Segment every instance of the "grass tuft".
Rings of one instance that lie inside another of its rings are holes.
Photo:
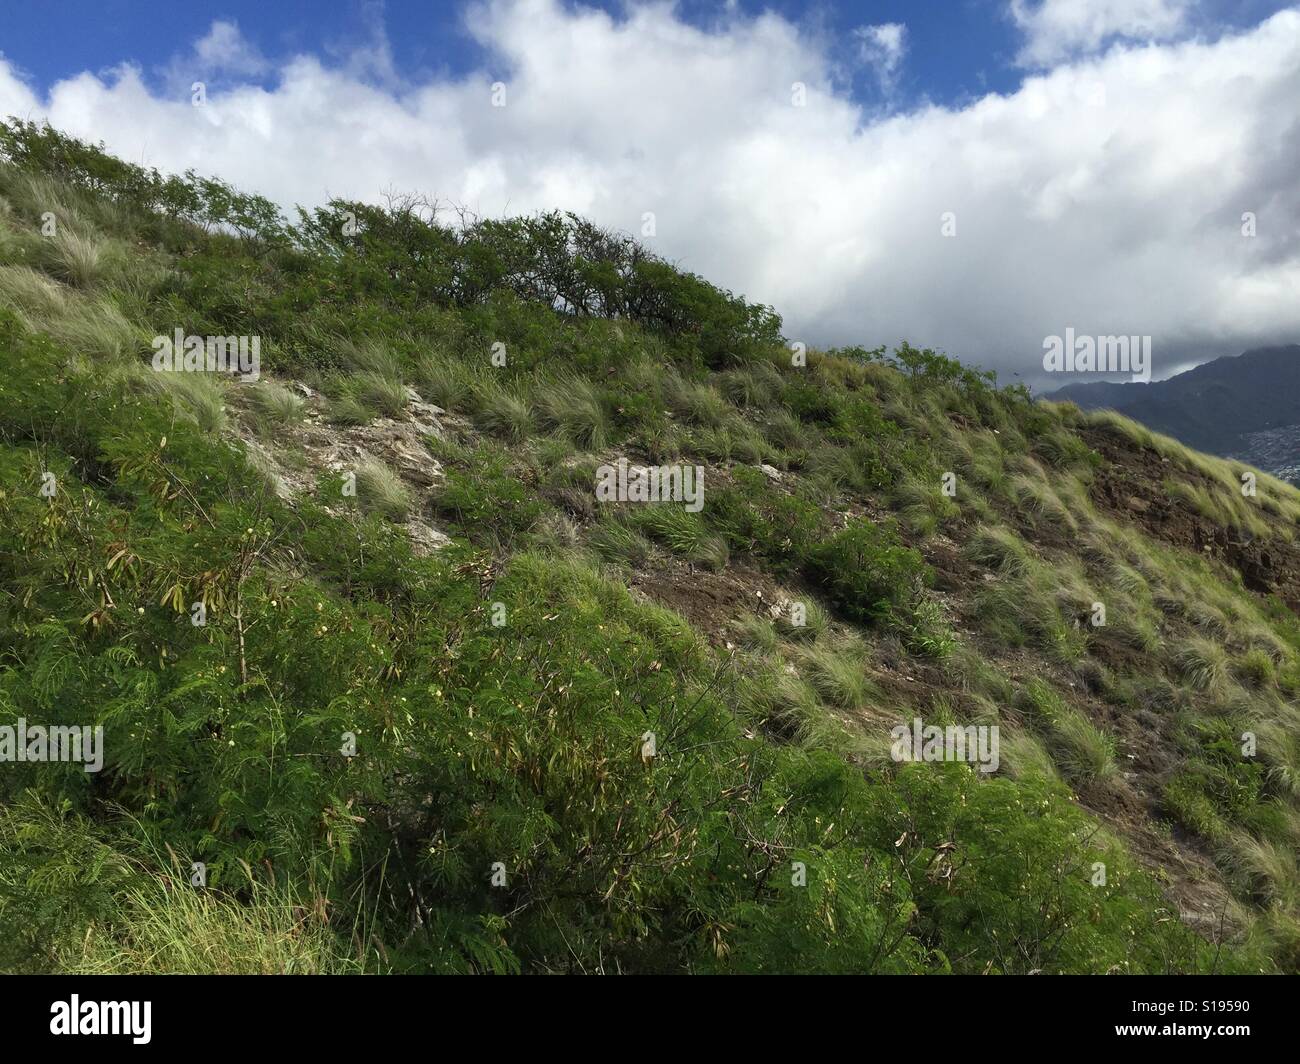
[[[389,466],[376,458],[365,458],[354,469],[358,502],[366,512],[377,513],[390,520],[401,521],[408,517],[411,509],[410,493],[403,481]]]

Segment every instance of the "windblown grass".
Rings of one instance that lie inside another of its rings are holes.
[[[398,521],[403,520],[410,514],[411,502],[409,491],[399,476],[383,462],[374,458],[367,458],[359,462],[354,470],[356,481],[356,498],[365,511],[377,513],[391,520]]]

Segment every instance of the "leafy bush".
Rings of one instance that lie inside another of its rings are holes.
[[[528,492],[522,483],[506,471],[504,459],[489,459],[472,472],[455,469],[447,469],[445,480],[434,496],[434,505],[437,511],[452,519],[463,533],[476,540],[494,537],[505,543],[530,528],[543,512],[543,504]]]
[[[823,538],[826,520],[819,505],[799,494],[789,495],[771,490],[764,474],[758,470],[738,468],[732,471],[733,482],[709,491],[705,512],[710,525],[719,531],[733,549],[762,557],[779,575],[791,574],[798,568],[808,545]]]
[[[827,540],[808,548],[805,565],[809,576],[820,585],[833,605],[851,620],[874,624],[885,618],[893,607],[911,605],[929,576],[929,570],[918,552],[902,545],[893,531],[859,518]]]

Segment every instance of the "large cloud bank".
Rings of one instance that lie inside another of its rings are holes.
[[[1300,11],[1288,10],[1245,32],[1204,40],[1178,39],[1184,3],[1173,0],[1012,2],[1007,13],[1025,31],[1021,61],[1038,70],[1012,95],[990,95],[960,108],[926,106],[873,114],[838,89],[828,44],[778,16],[733,16],[708,31],[686,24],[670,6],[637,7],[621,18],[545,0],[496,0],[466,10],[466,25],[489,57],[484,69],[468,76],[405,83],[396,75],[381,39],[334,63],[307,54],[273,65],[229,23],[218,23],[148,83],[135,68],[76,75],[37,93],[0,59],[0,112],[38,118],[164,170],[207,170],[289,205],[318,203],[332,195],[378,200],[386,189],[422,191],[492,216],[560,206],[639,234],[646,211],[655,215],[654,249],[718,283],[778,307],[790,336],[813,343],[892,343],[904,337],[1041,384],[1044,337],[1065,332],[1152,335],[1156,377],[1184,362],[1300,335]],[[879,62],[882,85],[906,59],[904,27],[863,27],[861,62]],[[191,106],[193,80],[210,82],[206,105]],[[1245,213],[1254,215],[1254,237],[1242,235]],[[504,106],[493,106],[496,82],[505,85]]]

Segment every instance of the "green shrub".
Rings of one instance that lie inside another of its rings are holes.
[[[543,505],[514,477],[509,474],[502,459],[488,459],[472,472],[448,468],[445,480],[434,495],[434,506],[437,511],[453,520],[461,533],[477,541],[494,538],[502,542],[508,542],[531,527],[543,512]]]
[[[826,521],[820,508],[815,502],[798,494],[789,495],[771,490],[764,474],[758,470],[737,468],[731,472],[734,482],[709,491],[704,511],[710,525],[724,537],[733,550],[760,556],[779,574],[788,575],[797,570],[807,545],[823,538]]]
[[[929,576],[928,568],[917,551],[903,546],[893,531],[859,518],[826,541],[810,546],[805,557],[808,576],[817,582],[833,605],[851,620],[873,623],[883,620],[894,606],[911,606]]]
[[[889,613],[889,625],[900,633],[907,648],[914,653],[941,661],[948,658],[957,647],[957,640],[938,603],[933,598],[920,598],[909,604],[891,606]]]

